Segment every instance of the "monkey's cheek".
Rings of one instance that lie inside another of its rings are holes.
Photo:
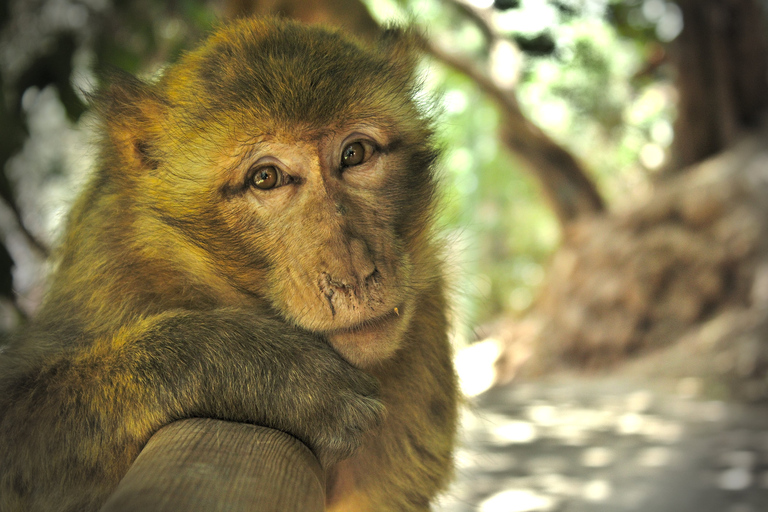
[[[330,343],[337,352],[349,362],[355,366],[363,368],[389,358],[401,347],[408,322],[398,310],[398,314],[393,313],[373,324],[360,326],[353,329],[337,331],[328,333],[327,337]]]

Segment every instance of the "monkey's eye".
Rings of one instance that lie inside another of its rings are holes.
[[[369,160],[375,151],[375,147],[369,141],[354,141],[343,148],[341,159],[341,167],[350,167],[362,164]]]
[[[264,190],[272,189],[283,184],[282,174],[276,166],[265,166],[256,170],[252,178],[251,177],[253,186],[259,189]]]

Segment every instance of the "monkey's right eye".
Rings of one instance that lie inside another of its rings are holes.
[[[358,140],[360,141],[355,141],[345,146],[342,152],[341,159],[341,164],[342,168],[353,167],[363,164],[369,160],[377,150],[371,142],[364,140]]]
[[[251,177],[253,186],[259,189],[264,190],[272,189],[279,185],[281,180],[281,172],[274,166],[265,166],[256,170],[252,178]]]

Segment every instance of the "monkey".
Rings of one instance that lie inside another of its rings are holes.
[[[273,18],[235,20],[216,29],[203,43],[150,80],[115,71],[91,97],[100,152],[91,177],[73,205],[56,252],[46,295],[36,315],[0,351],[0,511],[93,511],[104,502],[153,433],[177,419],[202,417],[255,424],[283,430],[307,444],[326,471],[328,511],[425,511],[451,478],[459,400],[448,335],[448,303],[436,217],[439,195],[435,110],[423,100],[417,37],[410,27],[387,27],[376,42],[361,42],[335,29]]]

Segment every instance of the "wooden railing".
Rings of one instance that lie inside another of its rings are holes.
[[[171,424],[158,431],[150,440],[100,512],[209,512],[216,511],[239,512],[319,512],[324,510],[325,496],[324,474],[312,452],[298,440],[282,432],[258,426],[207,419],[188,419]]]

